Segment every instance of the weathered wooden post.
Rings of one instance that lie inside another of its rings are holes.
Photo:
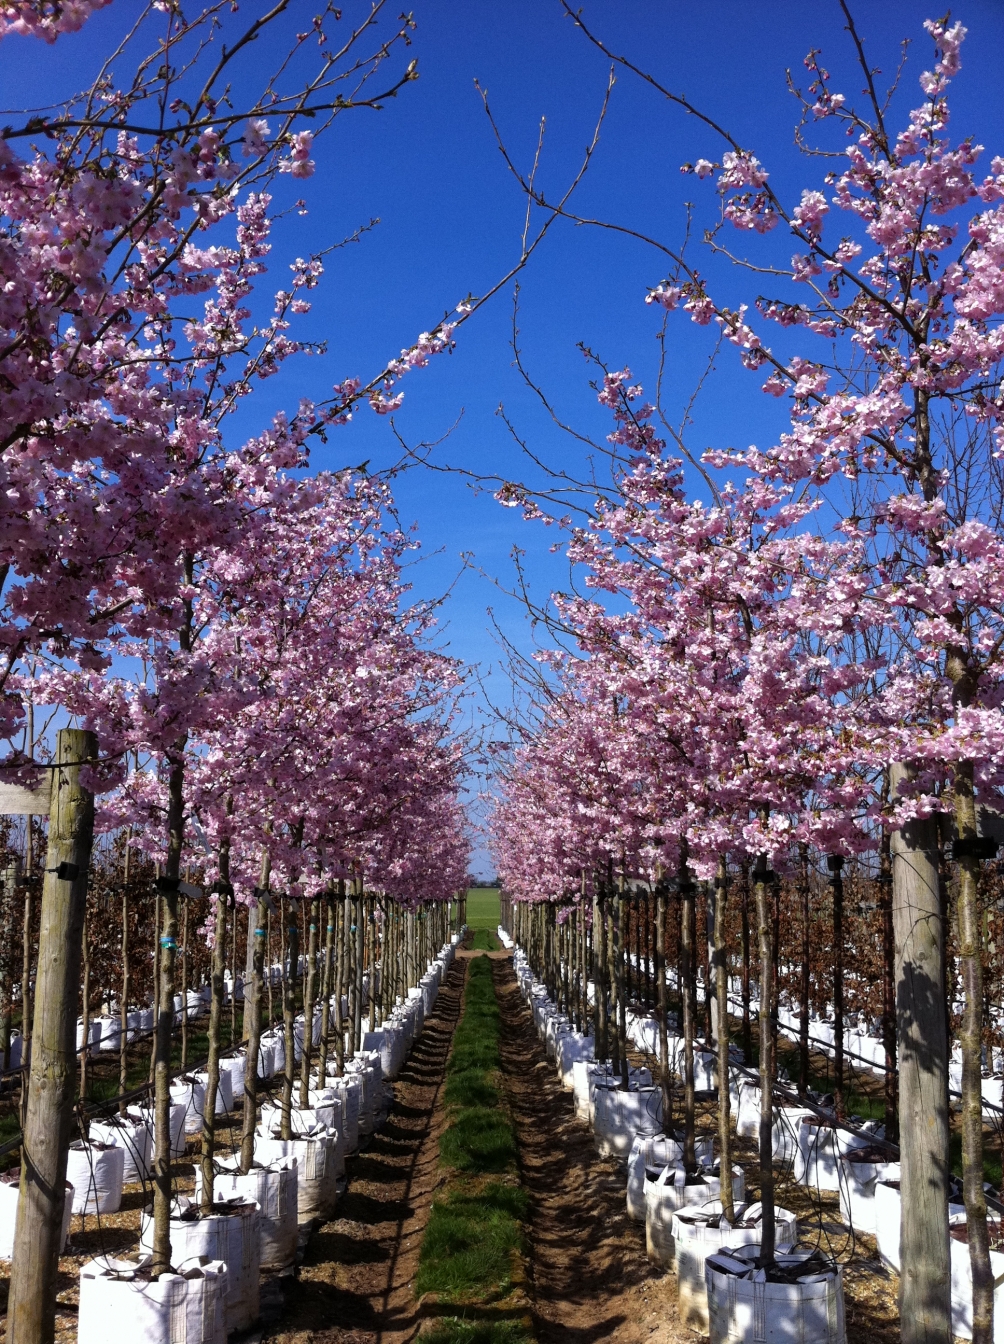
[[[58,1260],[60,1248],[68,1147],[70,1139],[76,1079],[75,1025],[80,979],[83,926],[93,829],[93,796],[80,782],[80,765],[97,757],[97,742],[93,733],[72,729],[59,730],[51,780],[48,843],[43,887],[30,1080],[24,1135],[21,1178],[8,1311],[9,1344],[47,1344],[54,1339]]]

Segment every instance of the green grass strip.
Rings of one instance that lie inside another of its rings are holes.
[[[437,1306],[460,1314],[442,1315],[421,1337],[435,1344],[528,1344],[533,1339],[520,1319],[526,1312],[520,1302],[507,1302],[514,1290],[513,1277],[523,1245],[522,1226],[527,1216],[527,1196],[518,1183],[516,1137],[499,1089],[499,1046],[500,1016],[488,958],[480,957],[470,961],[463,1016],[455,1032],[444,1095],[449,1122],[440,1139],[440,1160],[450,1173],[443,1193],[434,1201],[422,1243],[415,1285],[416,1295],[435,1294]]]

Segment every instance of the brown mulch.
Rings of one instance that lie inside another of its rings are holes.
[[[348,1188],[337,1209],[337,1217],[313,1233],[296,1285],[287,1288],[282,1322],[264,1333],[269,1344],[401,1344],[414,1338],[422,1322],[421,1307],[412,1294],[419,1250],[435,1191],[442,1179],[438,1164],[438,1139],[446,1122],[440,1094],[454,1030],[460,1015],[467,964],[461,955],[448,972],[429,1018],[394,1086],[394,1103],[387,1121],[365,1150],[347,1163]]]

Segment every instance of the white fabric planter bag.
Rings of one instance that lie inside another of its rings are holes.
[[[606,1082],[619,1086],[621,1074],[613,1075],[609,1062],[591,1062],[587,1063],[579,1072],[572,1071],[578,1089],[580,1077],[585,1090],[586,1101],[584,1117],[592,1127],[594,1120],[594,1112],[595,1090],[599,1084]],[[629,1084],[643,1086],[651,1086],[653,1081],[650,1071],[646,1068],[631,1068],[629,1070]],[[576,1112],[578,1115],[578,1091],[576,1097]]]
[[[95,1017],[94,1021],[98,1024],[98,1050],[107,1051],[117,1051],[122,1042],[122,1018],[117,1016],[103,1015],[99,1017]]]
[[[127,1042],[134,1042],[138,1037],[141,1030],[141,1022],[142,1014],[140,1010],[131,1010],[127,1012]]]
[[[170,1107],[170,1122],[171,1156],[178,1157],[184,1154],[186,1145],[185,1122],[187,1109],[184,1103],[172,1101]],[[141,1122],[148,1131],[150,1160],[152,1165],[155,1149],[156,1120],[153,1106],[143,1105],[127,1109],[127,1117]]]
[[[180,993],[176,993],[173,997],[173,1009],[176,1016],[181,1013],[183,1005],[183,998]]]
[[[144,1034],[148,1034],[152,1032],[154,1027],[154,1010],[151,1008],[140,1009],[140,1031]]]
[[[773,1110],[773,1122],[771,1134],[772,1156],[775,1161],[789,1167],[794,1165],[798,1153],[801,1122],[805,1118],[813,1116],[817,1113],[808,1107],[788,1106],[775,1106]]]
[[[341,1100],[341,1111],[343,1127],[344,1150],[347,1155],[357,1152],[359,1144],[359,1106],[362,1088],[358,1078],[348,1075],[331,1081],[332,1088]]]
[[[283,1072],[285,1068],[285,1044],[283,1032],[275,1030],[270,1030],[261,1037],[261,1043],[272,1051],[272,1072],[269,1076],[274,1076]]]
[[[176,1265],[200,1256],[212,1261],[223,1261],[227,1268],[225,1301],[226,1333],[249,1328],[259,1317],[259,1266],[260,1214],[256,1203],[238,1201],[217,1204],[213,1214],[204,1217],[198,1214],[198,1206],[182,1195],[173,1201],[170,1231],[172,1261]],[[152,1253],[153,1233],[153,1212],[145,1209],[141,1216],[140,1249],[145,1254]]]
[[[377,1083],[375,1071],[358,1055],[355,1059],[346,1063],[346,1077],[358,1080],[360,1086],[358,1114],[358,1130],[360,1134],[367,1135],[373,1133],[377,1091]]]
[[[736,1121],[736,1132],[738,1137],[755,1138],[759,1135],[761,1100],[761,1087],[750,1078],[743,1077],[739,1079],[738,1096],[738,1104],[735,1109]]]
[[[562,1037],[559,1046],[557,1064],[562,1086],[568,1091],[574,1088],[574,1066],[576,1062],[593,1060],[594,1054],[594,1043],[592,1037],[578,1032],[572,1032]]]
[[[652,1179],[646,1175],[645,1195],[646,1255],[655,1263],[668,1267],[674,1264],[673,1218],[678,1211],[691,1206],[698,1207],[719,1198],[721,1191],[719,1175],[710,1170],[699,1173],[699,1179],[688,1179],[684,1168],[679,1165],[665,1167]],[[733,1199],[735,1204],[741,1203],[745,1193],[744,1172],[736,1164],[733,1168]]]
[[[187,990],[186,1001],[187,1013],[190,1018],[198,1015],[202,1012],[203,1006],[203,1002],[202,997],[199,991]]]
[[[800,1123],[793,1175],[797,1182],[817,1191],[838,1191],[840,1182],[839,1158],[855,1148],[867,1146],[869,1139],[819,1120],[814,1116],[805,1116]],[[858,1126],[875,1135],[881,1135],[882,1127],[874,1121]]]
[[[973,1292],[970,1254],[965,1214],[950,1218],[951,1309],[952,1335],[957,1338],[972,1339]],[[993,1344],[1004,1343],[1004,1252],[990,1250],[990,1261],[994,1283],[993,1304]],[[1001,1223],[988,1220],[991,1239],[1000,1239]]]
[[[259,1043],[257,1078],[264,1080],[270,1079],[274,1073],[274,1049],[271,1043],[262,1038]]]
[[[803,1263],[807,1272],[793,1283],[771,1283],[754,1265],[760,1248],[756,1245],[739,1245],[708,1256],[705,1267],[709,1320],[710,1344],[737,1344],[755,1340],[770,1344],[846,1344],[842,1267],[831,1264],[823,1271],[818,1270],[820,1259],[811,1251],[795,1251],[777,1256],[779,1265],[794,1272]]]
[[[653,1136],[635,1136],[628,1158],[626,1199],[628,1215],[635,1220],[644,1221],[646,1216],[645,1201],[646,1172],[650,1174],[653,1181],[664,1167],[682,1162],[684,1145],[682,1140],[661,1133]],[[702,1165],[710,1166],[713,1161],[713,1137],[699,1136],[695,1143],[697,1161]]]
[[[727,1247],[760,1243],[762,1223],[762,1204],[736,1205],[734,1224],[723,1219],[720,1199],[699,1207],[680,1210],[673,1216],[672,1239],[674,1244],[680,1318],[684,1324],[705,1335],[709,1328],[705,1267],[707,1257]],[[779,1250],[794,1246],[798,1239],[796,1215],[775,1205],[775,1246]]]
[[[227,1266],[220,1260],[194,1261],[178,1266],[182,1273],[163,1274],[154,1282],[142,1271],[150,1257],[139,1263],[102,1256],[83,1265],[80,1272],[77,1344],[107,1344],[110,1335],[129,1344],[225,1344],[227,1335],[225,1303],[228,1280]]]
[[[9,1062],[9,1070],[15,1070],[19,1068],[21,1064],[23,1042],[23,1038],[19,1032],[13,1032],[10,1039]]]
[[[230,1056],[219,1061],[219,1066],[221,1085],[224,1075],[228,1078],[230,1090],[230,1105],[228,1109],[232,1109],[235,1102],[243,1098],[245,1090],[245,1074],[247,1065],[246,1052],[242,1051],[235,1056]]]
[[[320,1128],[310,1135],[284,1140],[263,1134],[259,1128],[254,1140],[254,1161],[266,1167],[284,1158],[297,1158],[297,1215],[300,1223],[318,1217],[327,1217],[334,1210],[337,1198],[336,1152],[338,1135]]]
[[[127,1185],[145,1181],[149,1177],[152,1166],[152,1148],[150,1131],[140,1119],[112,1117],[106,1120],[91,1122],[89,1128],[89,1141],[120,1147],[124,1153],[123,1184]]]
[[[879,1177],[875,1183],[873,1201],[875,1236],[880,1259],[885,1266],[899,1275],[901,1271],[901,1228],[902,1204],[899,1178]],[[964,1205],[950,1202],[948,1208],[950,1225],[966,1218]]]
[[[300,1107],[294,1102],[290,1109],[290,1125],[292,1133],[296,1135],[305,1135],[320,1126],[326,1129],[331,1128],[334,1116],[334,1109],[329,1099],[317,1104]],[[268,1102],[261,1107],[261,1132],[280,1134],[282,1126],[282,1107],[280,1103]],[[317,1096],[308,1092],[308,1096]],[[295,1088],[294,1095],[299,1091]]]
[[[247,1174],[239,1172],[240,1156],[236,1155],[220,1159],[214,1177],[214,1201],[229,1201],[240,1199],[258,1204],[260,1216],[260,1269],[265,1270],[280,1270],[293,1265],[296,1257],[298,1228],[297,1201],[297,1160],[295,1156],[280,1157],[267,1166],[255,1164]],[[199,1202],[202,1190],[202,1176],[201,1165],[195,1167],[195,1202]]]
[[[170,1087],[171,1103],[184,1107],[184,1130],[187,1135],[201,1132],[205,1095],[204,1087],[195,1076],[183,1075],[172,1082]]]
[[[663,1100],[661,1087],[630,1084],[627,1090],[602,1083],[595,1087],[593,1126],[596,1146],[601,1155],[626,1159],[636,1136],[649,1137],[660,1133],[662,1129]]]
[[[839,1188],[841,1217],[843,1222],[855,1231],[874,1235],[876,1231],[875,1197],[876,1185],[879,1180],[900,1180],[900,1164],[888,1160],[886,1155],[879,1150],[862,1148],[843,1155],[839,1163]]]
[[[229,1071],[225,1071],[221,1060],[220,1065],[215,1108],[215,1115],[228,1114],[233,1108],[233,1098],[231,1077]],[[205,1108],[205,1098],[208,1087],[208,1071],[201,1071],[191,1076],[201,1090],[201,1095],[198,1105],[200,1120]]]
[[[73,1214],[103,1214],[117,1212],[121,1205],[125,1154],[124,1148],[110,1144],[77,1142],[71,1143],[68,1151],[66,1180],[73,1186]]]
[[[366,1033],[364,1037],[364,1049],[379,1054],[382,1077],[393,1078],[403,1062],[403,1052],[399,1054],[401,1033],[397,1027],[388,1021],[380,1030]]]
[[[9,1170],[0,1175],[0,1260],[12,1261],[15,1237],[19,1197],[20,1167]],[[69,1235],[73,1213],[74,1188],[68,1180],[65,1184],[64,1203],[60,1251],[64,1250]]]

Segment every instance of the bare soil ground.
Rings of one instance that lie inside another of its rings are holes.
[[[401,1344],[414,1338],[421,1324],[421,1312],[412,1290],[422,1236],[440,1177],[437,1142],[445,1121],[440,1095],[454,1030],[460,1015],[467,962],[462,956],[454,962],[440,990],[435,1007],[394,1086],[395,1100],[388,1120],[366,1149],[348,1162],[348,1189],[337,1210],[337,1217],[314,1232],[296,1282],[286,1289],[282,1323],[265,1331],[268,1344]]]
[[[531,1217],[528,1229],[530,1293],[534,1303],[534,1329],[541,1344],[591,1344],[610,1340],[615,1344],[672,1344],[696,1338],[679,1323],[674,1277],[663,1275],[645,1258],[644,1226],[630,1220],[626,1211],[624,1171],[615,1161],[598,1157],[588,1128],[574,1118],[571,1095],[562,1089],[536,1035],[532,1018],[519,993],[509,956],[492,959],[503,1027],[501,1048],[503,1078],[520,1145],[520,1175],[531,1200]]]

